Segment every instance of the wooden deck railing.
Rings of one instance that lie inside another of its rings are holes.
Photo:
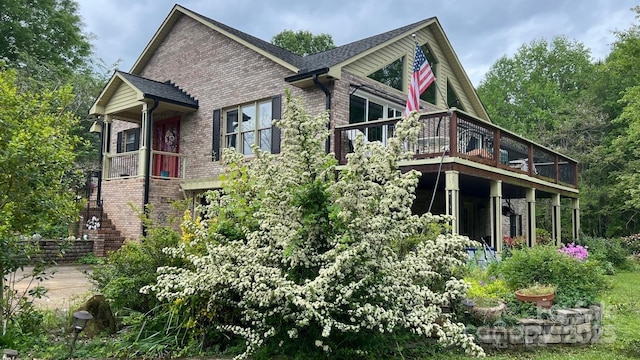
[[[419,120],[422,125],[417,144],[411,149],[415,154],[415,159],[433,158],[442,156],[459,157],[498,168],[520,173],[577,188],[577,162],[569,158],[508,131],[459,111],[455,110],[421,115]],[[366,141],[380,141],[384,144],[393,134],[398,118],[394,119],[381,120],[335,127],[334,131],[335,141],[335,154],[341,164],[346,163],[346,154],[353,151],[353,141],[359,132],[363,133]]]

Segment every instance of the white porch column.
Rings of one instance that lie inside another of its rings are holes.
[[[572,214],[573,236],[573,240],[575,241],[579,239],[580,225],[580,214],[579,199],[577,198],[573,198],[575,199],[572,199],[573,210]]]
[[[138,169],[138,176],[142,177],[146,175],[146,171],[147,167],[146,165],[148,160],[146,154],[146,149],[148,145],[149,147],[147,136],[147,127],[150,126],[148,116],[148,104],[143,102],[142,111],[142,119],[140,133],[140,145],[138,153],[139,154]]]
[[[110,141],[112,121],[112,115],[104,115],[103,120],[103,124],[101,136],[102,136],[102,146],[101,151],[103,155],[102,160],[102,179],[107,179],[110,175],[110,168],[111,162],[108,156],[110,152]]]
[[[552,194],[552,235],[552,239],[555,245],[558,246],[561,244],[561,222],[560,199],[560,194]]]
[[[527,243],[529,247],[535,246],[536,240],[536,221],[535,216],[536,212],[535,203],[535,194],[536,192],[534,188],[530,188],[526,190],[527,214],[527,222],[528,226],[527,231]]]
[[[498,180],[499,181],[491,181],[490,190],[491,231],[492,243],[491,245],[497,253],[501,253],[502,249],[502,240],[503,236],[502,231],[502,181]]]
[[[445,186],[446,196],[446,214],[454,217],[451,223],[452,231],[453,234],[459,234],[459,209],[460,205],[459,196],[459,171],[446,171],[446,182]]]

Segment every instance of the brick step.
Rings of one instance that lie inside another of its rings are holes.
[[[88,234],[90,238],[94,237],[104,241],[102,246],[96,248],[94,247],[95,256],[105,256],[109,252],[115,251],[122,247],[125,241],[125,239],[112,221],[105,212],[101,208],[92,206],[88,209],[81,210],[81,215],[84,217],[82,227],[83,233]],[[94,216],[100,220],[100,228],[93,230],[86,229],[86,222]]]

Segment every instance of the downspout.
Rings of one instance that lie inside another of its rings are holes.
[[[145,155],[146,159],[145,169],[144,190],[144,202],[143,204],[145,216],[149,216],[147,205],[149,204],[150,184],[150,180],[151,176],[150,172],[151,168],[151,154],[152,140],[151,142],[153,120],[153,116],[152,112],[157,108],[159,104],[159,100],[154,97],[153,100],[153,104],[151,108],[147,110],[147,125],[145,137],[146,143]],[[147,222],[143,221],[142,226],[142,232],[143,236],[147,236],[147,228],[146,223]]]
[[[329,111],[329,123],[327,124],[327,128],[330,132],[331,128],[331,120],[332,116],[331,111],[331,94],[328,88],[323,84],[319,81],[317,72],[313,76],[313,81],[315,85],[319,88],[325,93],[326,99],[325,109]],[[325,145],[325,149],[326,153],[330,153],[330,143],[331,135],[329,135],[326,141]]]

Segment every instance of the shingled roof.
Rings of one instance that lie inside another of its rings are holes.
[[[174,84],[170,82],[162,82],[156,81],[121,71],[116,72],[129,82],[144,94],[144,97],[157,98],[163,101],[178,104],[189,107],[198,108],[198,101]]]
[[[236,36],[261,49],[279,58],[288,63],[300,68],[305,68],[305,58],[285,49],[236,29],[214,20],[208,17],[198,14],[201,17],[214,26],[222,29]]]
[[[232,34],[282,60],[299,68],[311,72],[318,69],[327,68],[343,62],[368,50],[383,43],[432,21],[435,17],[428,18],[405,26],[334,48],[329,50],[318,53],[305,56],[301,56],[263,40],[226,25],[205,16],[198,14],[203,19],[207,21],[212,25],[222,29]]]
[[[309,71],[334,66],[374,47],[384,43],[394,38],[421,26],[435,19],[435,16],[418,22],[366,38],[319,53],[309,55],[305,57],[306,67]]]

